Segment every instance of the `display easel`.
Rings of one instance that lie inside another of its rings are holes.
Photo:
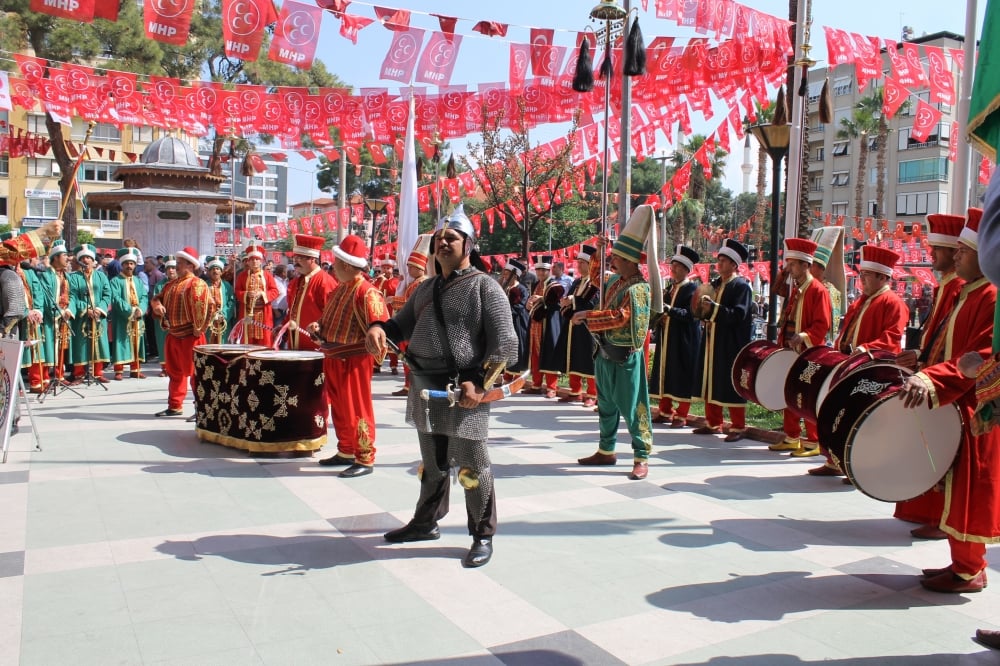
[[[55,338],[53,350],[54,359],[53,370],[53,376],[48,379],[48,384],[43,392],[39,394],[37,399],[41,404],[48,395],[56,396],[65,391],[68,390],[82,399],[85,395],[74,389],[59,373],[65,372],[65,360],[61,346],[63,342],[63,336],[60,336],[60,331],[64,324],[61,320],[57,315],[53,329],[55,334]],[[68,331],[68,324],[65,324]],[[43,381],[47,378],[43,377]]]
[[[0,428],[2,428],[2,458],[0,464],[6,463],[12,428],[15,420],[15,411],[19,417],[22,406],[26,409],[31,425],[36,451],[42,451],[36,423],[33,416],[20,370],[20,362],[24,345],[23,341],[7,339],[1,339],[0,344],[0,396],[4,397],[2,408],[0,412]],[[13,376],[14,382],[9,381]]]

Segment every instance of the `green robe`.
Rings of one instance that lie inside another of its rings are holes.
[[[110,281],[111,303],[110,319],[113,343],[112,348],[112,357],[115,364],[131,364],[136,361],[141,362],[145,360],[145,333],[142,318],[148,307],[148,294],[145,286],[137,276],[126,278],[122,273]],[[137,303],[134,307],[131,303],[127,287],[130,280],[132,282]],[[131,329],[129,326],[133,308],[138,308],[140,315]],[[136,360],[136,348],[132,333],[136,324],[138,325],[138,357]]]
[[[167,333],[163,326],[160,318],[154,317],[154,322],[153,331],[156,343],[159,361],[161,366],[165,364],[166,360],[165,341]],[[159,296],[169,280],[165,278],[157,283],[153,288],[150,300]]]
[[[26,300],[27,304],[26,315],[33,310],[45,314],[50,307],[46,291],[43,286],[39,273],[33,269],[23,270],[19,268],[18,273],[22,275],[26,286]],[[28,367],[39,360],[45,365],[50,365],[52,361],[52,343],[45,345],[44,323],[37,326],[37,336],[42,342],[31,347],[26,346],[22,356],[22,367]],[[28,329],[28,341],[35,338],[34,327],[24,322]]]
[[[222,302],[218,311],[225,317],[226,324],[224,331],[222,332],[221,339],[217,339],[211,327],[206,334],[206,339],[208,343],[217,344],[224,344],[228,343],[229,336],[236,321],[237,307],[237,303],[234,290],[232,284],[223,279],[221,282]],[[210,292],[214,291],[212,285],[206,279]]]
[[[38,283],[44,296],[43,322],[42,327],[43,341],[42,346],[44,358],[48,364],[52,365],[56,362],[55,343],[57,335],[56,323],[60,316],[58,305],[58,280],[54,270],[50,268],[38,276]],[[72,286],[71,273],[67,273],[67,279],[70,279],[68,310],[72,313],[76,313],[76,306]],[[62,360],[64,364],[73,362],[74,345],[69,341]],[[70,331],[71,327],[65,330]]]
[[[105,363],[110,362],[110,352],[107,325],[107,318],[111,301],[111,292],[108,278],[102,271],[93,270],[88,278],[81,272],[75,272],[70,275],[70,289],[75,307],[72,325],[73,331],[72,343],[74,364],[85,364],[91,361]],[[86,314],[89,307],[94,307],[101,315],[99,319],[94,320]]]

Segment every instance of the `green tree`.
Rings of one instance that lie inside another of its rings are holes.
[[[526,121],[524,99],[519,97],[516,104],[514,130],[504,130],[504,113],[484,114],[480,143],[468,145],[468,155],[461,157],[461,163],[472,172],[484,200],[484,208],[510,204],[516,207],[523,220],[508,219],[508,224],[520,230],[520,253],[526,257],[531,250],[532,241],[540,223],[549,217],[555,205],[552,193],[559,191],[564,180],[570,177],[573,169],[570,160],[572,145],[576,132],[576,121],[572,123],[562,148],[550,155],[544,155],[530,142],[529,125]],[[548,204],[536,197],[543,188],[549,191]],[[533,199],[541,201],[538,209],[532,204]]]
[[[724,171],[727,153],[717,147],[709,157],[710,177],[706,178],[702,164],[694,156],[705,142],[706,136],[696,134],[676,149],[671,160],[674,173],[690,162],[690,178],[688,188],[681,199],[672,206],[666,218],[671,222],[673,231],[673,244],[684,243],[699,236],[698,230],[705,212],[710,181],[719,179]]]

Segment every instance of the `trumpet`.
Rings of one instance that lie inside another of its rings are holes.
[[[212,335],[212,339],[215,340],[221,341],[227,326],[227,322],[224,313],[219,309],[213,317],[209,324],[209,330]]]

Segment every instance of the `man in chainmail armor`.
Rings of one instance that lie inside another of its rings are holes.
[[[474,227],[460,206],[438,228],[433,243],[437,275],[421,284],[404,306],[387,322],[374,324],[368,329],[367,345],[372,354],[386,350],[388,340],[410,342],[405,357],[411,368],[412,386],[408,399],[406,421],[417,428],[422,461],[420,474],[421,488],[413,518],[408,524],[383,536],[393,543],[440,539],[438,521],[447,514],[449,502],[448,471],[454,467],[465,493],[469,532],[474,541],[462,564],[467,567],[480,567],[490,560],[497,519],[494,483],[487,447],[490,405],[480,401],[508,364],[517,361],[517,340],[512,323],[508,299],[502,287],[478,266],[480,260],[474,249],[476,239]],[[462,399],[452,407],[448,402],[423,400],[420,394],[423,389],[445,389],[450,385],[462,389]]]

